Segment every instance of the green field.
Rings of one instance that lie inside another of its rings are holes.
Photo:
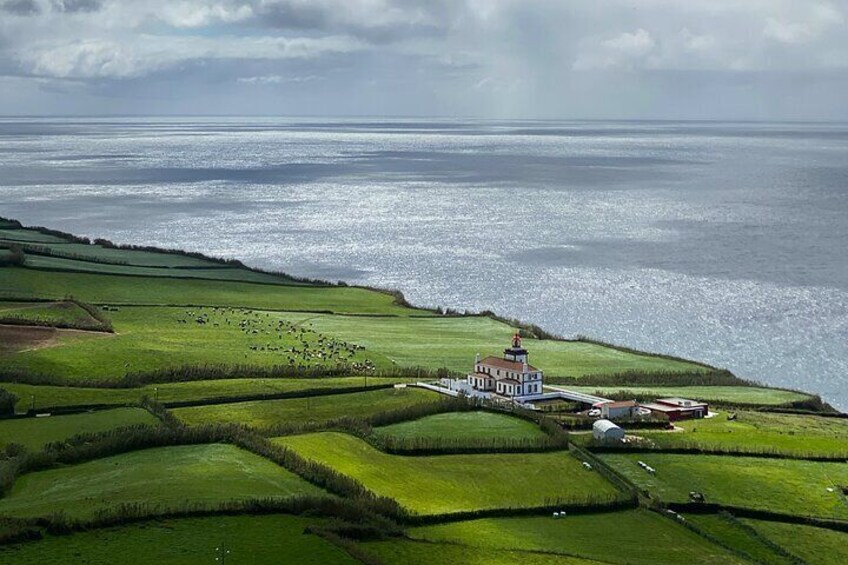
[[[766,539],[782,547],[791,554],[809,563],[814,563],[818,565],[843,565],[848,562],[848,533],[812,526],[744,519],[743,523],[747,524]]]
[[[445,367],[466,373],[473,365],[476,353],[500,356],[503,349],[509,344],[514,328],[486,317],[387,319],[319,315],[309,318],[309,325],[317,331],[365,345],[369,350],[378,351],[401,366],[421,366],[434,369]],[[691,372],[705,370],[702,366],[692,363],[630,353],[590,343],[547,340],[525,339],[524,344],[530,352],[530,363],[545,371],[546,375],[575,377],[591,374],[610,374],[628,370],[647,371]]]
[[[115,389],[9,383],[0,383],[0,387],[18,395],[17,411],[24,412],[29,409],[34,400],[35,409],[81,405],[122,405],[138,403],[144,395],[164,403],[197,400],[211,400],[243,395],[267,395],[333,388],[361,387],[367,383],[365,377],[349,377],[303,378],[252,378],[207,380],[157,384],[136,388],[119,388]],[[410,382],[408,378],[376,377],[367,377],[368,387],[386,384]]]
[[[409,540],[393,540],[362,543],[358,545],[379,563],[413,565],[451,564],[478,565],[603,565],[599,562],[573,557],[524,551],[510,551],[475,548],[471,550],[463,545],[433,543]]]
[[[140,276],[147,277],[161,277],[237,281],[273,284],[298,285],[302,284],[285,277],[242,269],[212,264],[208,267],[150,267],[126,265],[117,265],[55,257],[35,255],[27,255],[26,266],[30,268],[63,271]]]
[[[16,320],[53,325],[67,324],[82,327],[98,328],[103,324],[78,305],[68,301],[58,302],[0,302],[0,320]]]
[[[183,502],[211,504],[234,500],[271,497],[282,498],[299,495],[320,495],[323,491],[268,460],[229,445],[209,444],[148,449],[99,459],[75,465],[26,474],[18,478],[9,494],[0,501],[0,514],[20,517],[48,515],[53,512],[62,511],[73,517],[85,517],[100,509],[123,503],[143,503],[156,504],[162,508],[179,507]]]
[[[16,229],[7,224],[0,224],[0,240],[13,243],[18,242],[26,242],[40,245],[53,243],[64,244],[67,240],[51,235],[45,234],[32,230],[20,229]]]
[[[482,519],[415,528],[407,532],[410,537],[426,541],[458,544],[468,547],[468,553],[481,548],[504,550],[536,551],[574,556],[611,563],[643,564],[664,563],[708,563],[721,564],[742,562],[730,553],[671,520],[646,509],[611,513],[578,515],[555,519],[549,516],[540,517],[502,518]],[[615,535],[601,534],[613,524]]]
[[[759,563],[794,565],[794,561],[771,546],[744,524],[728,516],[721,514],[687,514],[684,518],[707,536],[717,540],[726,547],[730,547],[744,555],[750,560]]]
[[[304,311],[323,311],[350,313],[406,315],[410,314],[427,315],[426,311],[412,310],[394,304],[394,297],[388,294],[352,287],[326,287],[295,285],[272,285],[241,282],[110,275],[89,273],[53,272],[47,274],[42,271],[15,267],[0,269],[0,297],[61,299],[68,295],[87,302],[98,304],[141,305],[192,305],[227,306],[275,310]]]
[[[614,488],[595,472],[585,470],[578,461],[565,452],[518,454],[447,455],[423,457],[405,457],[382,453],[360,439],[341,433],[327,432],[277,438],[274,443],[292,448],[306,458],[320,462],[358,480],[377,494],[392,498],[411,511],[421,514],[445,513],[478,509],[540,506],[554,502],[583,502],[594,498],[606,499],[617,494]]]
[[[656,453],[639,453],[635,454],[606,454],[601,458],[643,489],[647,489],[666,502],[687,502],[691,491],[703,492],[707,502],[809,516],[848,519],[848,505],[837,486],[848,484],[848,463],[827,463],[799,460],[755,458],[751,457],[664,454]],[[651,475],[637,465],[639,459],[656,469],[656,475]]]
[[[759,387],[733,386],[715,386],[649,387],[615,386],[602,387],[594,386],[574,386],[570,385],[564,385],[570,390],[601,396],[622,394],[631,394],[635,397],[652,397],[656,398],[679,397],[699,400],[713,404],[731,403],[738,404],[747,404],[759,406],[780,405],[807,400],[811,396],[804,393]]]
[[[21,444],[32,450],[37,450],[47,443],[64,440],[76,434],[101,432],[121,427],[143,424],[158,425],[160,421],[143,408],[117,408],[109,410],[69,415],[32,418],[24,418],[0,420],[0,449],[11,442]]]
[[[445,318],[377,317],[308,314],[206,307],[123,307],[107,313],[117,333],[108,340],[77,339],[60,347],[40,348],[0,358],[0,366],[52,376],[57,382],[72,382],[81,378],[115,379],[128,372],[146,371],[189,364],[328,365],[359,363],[387,370],[396,367],[450,368],[456,371],[468,371],[477,352],[497,354],[509,340],[515,329],[485,317]],[[587,374],[614,373],[625,370],[689,371],[703,368],[689,363],[629,353],[590,343],[527,339],[526,343],[536,364],[549,374],[578,376]],[[347,347],[358,346],[351,356],[321,357],[320,339],[342,343]],[[342,289],[291,287],[294,292],[335,292]],[[302,339],[310,344],[310,356],[289,353],[291,349],[303,350]],[[197,317],[203,317],[207,323],[198,324]]]
[[[224,516],[160,520],[62,536],[52,536],[40,541],[0,547],[0,562],[19,565],[112,564],[202,565],[215,564],[216,548],[224,545],[230,552],[226,563],[239,564],[275,565],[282,563],[295,563],[307,565],[342,564],[357,563],[342,550],[317,536],[303,533],[307,526],[322,521],[283,515],[260,516]]]
[[[547,435],[533,422],[502,414],[479,411],[438,414],[378,428],[375,430],[378,434],[406,439],[417,438],[440,439],[465,439],[480,440],[500,438],[509,439],[533,439],[542,438]]]
[[[646,432],[638,434],[661,446],[690,446],[708,449],[737,449],[741,451],[765,451],[801,455],[835,455],[848,459],[848,420],[835,418],[747,411],[735,411],[735,420],[728,419],[730,412],[723,412],[711,418],[675,422],[676,426],[686,430],[682,433],[654,433]]]
[[[322,422],[344,417],[366,418],[380,412],[395,410],[415,405],[439,401],[443,397],[434,392],[416,388],[386,389],[364,392],[313,397],[276,400],[253,401],[173,409],[172,413],[183,422],[189,425],[198,425],[210,423],[239,423],[258,428],[264,428],[280,424]]]

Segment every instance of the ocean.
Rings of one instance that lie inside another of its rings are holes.
[[[310,277],[397,288],[417,305],[476,310],[486,309],[534,323],[565,336],[585,335],[634,347],[698,359],[770,385],[810,390],[844,410],[848,405],[848,124],[788,123],[500,121],[206,118],[0,119],[0,216],[118,242],[185,248]]]

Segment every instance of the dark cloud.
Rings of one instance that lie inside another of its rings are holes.
[[[40,6],[33,0],[8,0],[0,5],[0,9],[8,13],[19,16],[33,16],[38,15],[41,11]]]
[[[53,10],[66,13],[89,13],[99,11],[102,6],[101,0],[53,0],[52,3]]]

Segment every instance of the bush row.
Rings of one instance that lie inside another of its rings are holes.
[[[848,521],[783,513],[767,510],[707,503],[696,503],[692,502],[682,503],[669,502],[664,506],[674,512],[694,514],[714,514],[724,512],[731,514],[738,518],[745,518],[779,522],[793,524],[808,525],[848,533]]]
[[[674,445],[663,445],[651,446],[635,444],[603,445],[592,444],[590,448],[593,453],[622,453],[653,453],[707,455],[732,456],[742,456],[781,459],[793,459],[826,462],[843,462],[848,460],[848,451],[836,454],[824,454],[812,452],[796,451],[787,451],[768,446],[707,446],[697,442],[675,441]]]
[[[15,406],[19,398],[14,394],[0,387],[0,417],[14,416],[15,412]]]
[[[631,370],[608,374],[585,375],[578,378],[557,376],[545,377],[550,384],[557,384],[587,386],[677,386],[762,386],[757,383],[741,379],[728,370],[720,369],[712,369],[704,371],[681,372],[665,371],[649,371]]]
[[[573,455],[582,461],[591,465],[593,469],[606,478],[621,491],[635,500],[640,492],[638,488],[628,479],[592,453],[573,444],[568,447]]]

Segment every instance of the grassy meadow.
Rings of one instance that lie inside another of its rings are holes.
[[[96,329],[102,324],[88,313],[85,309],[70,301],[48,302],[11,302],[0,302],[0,323],[11,321],[50,325],[70,325],[78,327],[89,327]]]
[[[117,408],[108,410],[76,414],[34,418],[21,418],[0,420],[0,449],[11,443],[21,444],[32,450],[38,450],[48,443],[64,440],[76,434],[101,432],[132,425],[158,425],[160,421],[146,410],[139,408]]]
[[[380,412],[400,409],[420,404],[436,402],[443,398],[436,393],[422,389],[412,388],[397,389],[393,388],[345,394],[274,400],[252,401],[172,409],[172,413],[186,425],[199,425],[211,423],[238,423],[261,429],[281,424],[292,424],[319,423],[344,417],[366,418]]]
[[[601,565],[603,563],[576,557],[527,551],[496,550],[485,548],[475,548],[471,550],[467,547],[455,544],[426,542],[401,539],[399,540],[375,541],[358,544],[360,548],[374,561],[380,563],[395,563],[407,565],[455,564],[472,565]]]
[[[596,560],[607,563],[622,563],[645,565],[656,563],[706,563],[721,564],[742,562],[730,553],[671,520],[656,513],[645,510],[633,510],[613,513],[576,515],[555,519],[549,516],[481,519],[414,528],[407,533],[411,538],[430,542],[458,544],[467,547],[469,552],[484,549],[536,551]],[[614,524],[614,535],[600,535],[610,524]]]
[[[724,546],[732,548],[735,552],[740,553],[752,562],[779,565],[795,565],[796,561],[771,545],[755,532],[740,521],[724,514],[686,514],[685,519],[706,535],[716,540]]]
[[[617,491],[596,472],[584,470],[579,461],[565,452],[514,454],[449,455],[418,457],[390,455],[380,452],[362,440],[343,433],[324,432],[277,438],[273,442],[292,449],[303,457],[328,465],[337,471],[358,480],[375,493],[392,498],[410,511],[420,514],[434,514],[493,508],[540,506],[550,503],[576,503],[617,496]]]
[[[811,526],[745,519],[741,521],[769,541],[782,547],[792,555],[809,563],[814,563],[820,565],[843,565],[848,562],[848,533]]]
[[[676,426],[683,429],[684,433],[662,433],[640,432],[639,435],[649,439],[658,446],[690,446],[708,449],[733,449],[743,451],[767,451],[802,456],[834,455],[848,459],[848,419],[830,418],[815,416],[747,411],[724,411],[711,418],[675,422]],[[731,414],[735,415],[735,419],[730,419]]]
[[[623,386],[577,386],[568,385],[569,389],[589,394],[595,394],[601,396],[622,394],[637,397],[665,398],[670,397],[678,397],[695,399],[713,404],[746,404],[760,406],[781,405],[808,400],[810,395],[799,392],[753,386],[749,387],[741,386],[692,386],[670,387],[649,386],[645,387]]]
[[[223,545],[230,551],[227,563],[249,563],[259,565],[273,565],[281,563],[298,563],[306,565],[323,565],[330,563],[344,565],[358,563],[341,549],[317,536],[304,533],[304,529],[311,524],[323,524],[322,520],[282,515],[264,515],[260,516],[219,516],[203,518],[166,519],[127,525],[121,528],[110,528],[60,536],[50,536],[41,541],[0,546],[0,562],[21,565],[64,565],[68,563],[93,564],[119,563],[124,564],[155,563],[159,565],[204,565],[215,562],[216,548]]]
[[[239,378],[163,383],[147,385],[133,388],[94,388],[48,385],[34,385],[15,383],[0,383],[0,387],[18,396],[17,411],[26,412],[33,402],[36,409],[83,405],[122,405],[138,403],[144,395],[163,403],[191,401],[210,401],[240,396],[316,392],[326,389],[361,387],[366,385],[366,377],[362,376],[346,377],[296,378]],[[376,377],[368,376],[367,383],[368,387],[409,382],[414,379],[394,377]]]
[[[403,439],[421,438],[432,439],[460,439],[483,440],[500,438],[507,439],[526,439],[530,440],[545,437],[545,434],[535,423],[508,415],[481,411],[461,412],[437,414],[413,420],[376,428],[376,434]]]
[[[79,464],[25,474],[19,477],[8,495],[0,500],[0,516],[37,517],[60,511],[72,517],[89,517],[97,510],[123,503],[145,503],[158,505],[163,508],[180,507],[184,502],[212,504],[227,501],[267,497],[282,498],[300,495],[321,495],[323,491],[268,460],[230,445],[210,444],[146,449],[103,458]]]
[[[793,514],[829,518],[848,519],[848,505],[838,486],[848,484],[848,463],[826,463],[802,460],[757,458],[736,456],[684,455],[656,453],[637,453],[633,454],[604,454],[602,459],[641,488],[648,490],[665,502],[688,502],[691,490],[703,493],[707,502]],[[638,466],[639,459],[657,470],[653,476]]]

